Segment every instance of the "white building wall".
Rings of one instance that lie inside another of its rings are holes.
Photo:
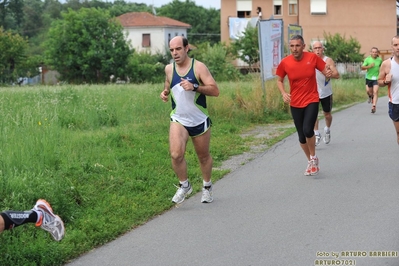
[[[135,49],[135,51],[139,52],[143,51],[147,51],[153,54],[159,53],[164,54],[168,52],[169,38],[172,38],[176,36],[183,36],[187,37],[187,30],[179,28],[172,28],[150,27],[144,27],[142,28],[125,28],[125,31],[128,35],[126,39],[131,41],[130,46]],[[151,47],[142,47],[142,39],[143,34],[150,34],[151,42]]]

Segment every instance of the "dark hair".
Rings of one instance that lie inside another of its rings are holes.
[[[305,43],[303,37],[300,35],[294,35],[289,39],[292,40],[301,40],[303,44]]]
[[[373,49],[377,50],[378,53],[379,51],[380,50],[376,47],[372,47],[371,50],[375,50]]]

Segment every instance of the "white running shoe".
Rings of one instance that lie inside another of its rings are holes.
[[[180,183],[179,186],[176,186],[178,189],[173,198],[172,197],[172,202],[179,204],[184,201],[186,196],[192,193],[192,187],[190,183],[187,184],[189,184],[188,187],[184,188]]]
[[[202,188],[202,192],[201,203],[210,203],[214,200],[213,199],[212,184],[211,186],[207,186]]]
[[[320,133],[316,134],[315,135],[315,146],[318,146],[320,143],[321,137]]]
[[[47,201],[43,199],[39,199],[33,209],[33,210],[42,212],[42,215],[40,219],[35,225],[40,227],[46,231],[48,231],[56,241],[60,241],[64,236],[65,232],[64,224],[60,217],[59,216],[54,214],[52,209],[50,205]]]
[[[329,144],[331,139],[331,134],[332,133],[328,132],[329,133],[325,132],[325,136],[324,136],[323,140],[325,144]]]

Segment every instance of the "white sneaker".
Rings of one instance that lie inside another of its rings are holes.
[[[42,215],[40,219],[35,225],[40,227],[46,231],[48,231],[56,241],[60,241],[64,236],[65,232],[64,224],[60,217],[59,216],[54,214],[51,207],[49,203],[43,199],[39,199],[33,209],[33,210],[42,212]]]
[[[325,144],[329,144],[330,143],[331,135],[330,130],[327,134],[327,132],[325,132],[325,136],[324,136],[323,140]]]
[[[212,184],[211,186],[204,187],[202,188],[202,192],[201,203],[210,203],[214,200],[213,199]]]
[[[172,202],[179,204],[184,201],[186,196],[192,193],[192,187],[190,183],[187,184],[189,184],[188,187],[184,188],[180,183],[179,186],[176,186],[178,189],[173,198],[172,197]]]
[[[320,133],[316,134],[315,135],[315,146],[318,146],[320,143],[321,137]]]

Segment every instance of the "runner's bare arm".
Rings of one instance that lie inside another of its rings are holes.
[[[208,96],[215,96],[215,97],[219,96],[219,89],[216,82],[213,77],[208,68],[207,68],[205,64],[199,61],[195,61],[195,73],[201,83],[198,88],[197,91],[198,92]]]
[[[390,59],[385,59],[387,60],[384,60],[380,67],[380,69],[378,79],[378,83],[379,87],[383,87],[387,85],[391,82],[391,74],[389,74],[390,72]]]
[[[335,62],[330,58],[329,57],[326,61],[326,64],[329,65],[330,68],[332,72],[331,74],[331,78],[335,78],[336,79],[340,78],[340,75],[335,65]]]
[[[171,75],[172,69],[172,65],[170,64],[165,67],[165,75],[164,90],[161,92],[160,97],[163,100],[161,101],[167,102],[169,97],[170,91],[170,82],[169,78]]]

